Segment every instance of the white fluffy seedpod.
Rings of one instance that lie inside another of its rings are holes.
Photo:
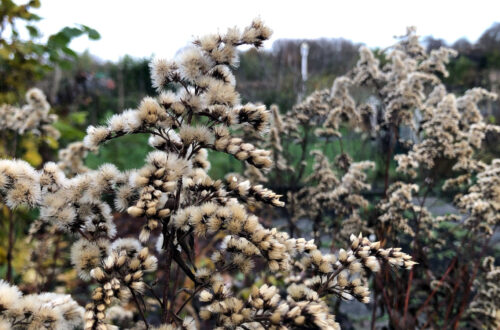
[[[101,126],[95,127],[90,125],[87,129],[87,134],[84,139],[83,141],[86,147],[90,149],[96,148],[110,136],[111,132],[107,127]]]
[[[163,121],[168,117],[165,111],[155,99],[151,97],[145,97],[141,102],[138,109],[138,115],[139,119],[147,125],[155,125]]]
[[[3,310],[7,310],[11,308],[15,305],[22,294],[16,286],[12,286],[6,282],[2,280],[0,280],[0,308]]]
[[[210,62],[208,58],[202,54],[202,53],[198,48],[194,47],[188,47],[182,51],[177,60],[179,67],[180,74],[182,78],[187,80],[194,81],[198,78],[205,72],[207,72],[210,66]]]
[[[166,85],[172,81],[177,79],[177,66],[175,62],[160,58],[156,58],[150,63],[151,77],[153,87],[160,91],[167,86]]]

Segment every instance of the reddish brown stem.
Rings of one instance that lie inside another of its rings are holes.
[[[453,310],[453,307],[458,289],[459,285],[462,282],[457,279],[453,288],[452,296],[448,305],[448,306],[443,324],[447,324],[447,322],[452,310]]]
[[[423,304],[417,311],[415,315],[416,319],[420,314],[426,307],[429,303],[432,298],[437,292],[437,291],[443,283],[446,278],[455,265],[457,261],[457,257],[454,257],[452,261],[445,272],[435,288],[427,298]]]
[[[406,324],[406,320],[407,316],[408,308],[410,297],[411,288],[414,271],[412,268],[409,275],[408,283],[405,300],[404,309],[403,320],[403,324]]]
[[[477,259],[474,268],[473,274],[469,280],[467,284],[463,298],[457,315],[452,329],[456,330],[457,329],[460,318],[464,311],[468,300],[469,300],[469,295],[474,281],[477,275],[478,271],[480,267],[480,263],[486,251],[490,241],[492,237],[492,234],[486,241],[483,245],[480,254]],[[496,229],[496,225],[493,231],[494,233]]]

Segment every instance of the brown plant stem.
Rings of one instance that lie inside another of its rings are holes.
[[[454,257],[452,261],[443,275],[437,285],[421,306],[417,311],[415,315],[416,319],[429,303],[432,298],[437,292],[437,291],[447,277],[448,275],[455,265],[457,261],[457,257]]]
[[[179,308],[176,313],[177,316],[184,308],[194,297],[197,293],[201,291],[205,286],[206,285],[201,285],[197,287],[193,292],[183,303]]]
[[[168,226],[168,221],[163,223],[164,247],[166,251],[166,261],[164,271],[165,272],[164,277],[163,300],[162,313],[162,323],[168,323],[169,319],[171,306],[174,302],[170,300],[170,282],[172,262],[174,257],[174,250],[175,248],[173,244],[175,232],[174,230],[168,231],[167,224]],[[179,178],[177,185],[177,189],[174,204],[173,214],[177,211],[180,205],[180,199],[182,188],[182,178]]]
[[[385,161],[384,180],[384,189],[383,196],[387,199],[387,193],[389,185],[390,165],[392,156],[398,136],[398,130],[397,126],[391,124],[388,130],[389,138],[389,149],[387,153]],[[391,226],[380,228],[377,231],[377,236],[380,238],[381,246],[384,246],[387,241],[387,235],[391,230]],[[384,300],[387,304],[390,300],[386,299],[387,294],[382,286],[375,285],[374,290],[377,295],[377,289],[381,290],[383,294]],[[388,271],[386,267],[383,273],[376,274],[375,277],[385,276],[387,282],[388,278]],[[376,313],[372,311],[372,326],[374,327],[375,321],[373,318],[376,317]],[[394,131],[394,138],[392,138],[392,131]],[[388,310],[391,307],[387,305]],[[389,317],[391,314],[389,312]],[[377,280],[380,281],[380,278]]]
[[[455,330],[458,328],[458,324],[461,316],[465,310],[466,305],[469,298],[470,292],[474,281],[477,275],[480,265],[481,261],[485,254],[490,241],[493,235],[490,236],[485,242],[482,247],[480,254],[477,259],[474,266],[474,270],[472,275],[467,284],[463,298],[457,315],[454,320],[453,329]],[[497,227],[497,226],[492,229],[494,233]]]
[[[391,305],[389,298],[386,293],[385,290],[381,289],[380,291],[382,294],[389,317],[391,320],[393,315]],[[383,288],[381,278],[376,276],[375,279],[378,283],[378,287]],[[375,322],[372,319],[373,324],[373,326]]]
[[[171,299],[171,303],[169,307],[169,312],[168,310],[169,315],[172,315],[174,308],[174,306],[177,300],[177,296],[175,293],[177,290],[179,283],[180,275],[179,268],[180,268],[178,264],[177,267],[175,274],[175,277],[172,290],[170,290]],[[176,252],[175,250],[174,253]]]
[[[145,284],[146,286],[154,298],[158,301],[159,305],[163,308],[163,302],[158,296],[154,290],[155,289],[146,283]]]
[[[130,286],[129,289],[131,291],[134,302],[145,324],[146,329],[149,329],[149,325],[147,321],[144,313],[141,307],[136,295],[134,291]]]
[[[453,310],[453,306],[455,302],[455,300],[459,285],[461,283],[457,278],[455,281],[455,286],[454,284],[452,295],[449,303],[447,309],[445,317],[443,324],[447,324],[447,322],[452,310]]]
[[[193,273],[192,272],[182,259],[180,255],[176,252],[178,251],[173,251],[173,257],[174,259],[178,265],[191,280],[195,283],[197,283],[197,281]]]
[[[407,316],[409,302],[410,298],[411,288],[414,272],[413,267],[410,272],[408,282],[405,300],[403,318],[403,325],[406,324],[406,320]]]
[[[420,221],[422,217],[423,211],[424,206],[429,193],[432,189],[434,180],[432,179],[431,183],[428,185],[420,204],[420,212],[418,216],[419,217],[415,217],[415,227],[416,225],[415,234],[415,240],[412,253],[412,257],[415,258],[416,253],[418,252],[420,247],[418,238],[420,225]],[[408,280],[406,293],[404,306],[403,321],[403,325],[405,325],[407,316],[409,301],[410,299],[412,282],[414,274],[414,269],[412,268],[409,275]]]
[[[163,297],[162,316],[162,322],[167,324],[169,316],[169,296],[171,268],[172,261],[173,249],[172,244],[168,241],[167,246],[166,256],[167,254],[166,261],[164,279]],[[172,239],[168,236],[166,236],[165,239]]]

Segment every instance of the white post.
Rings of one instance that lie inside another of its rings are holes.
[[[309,45],[305,42],[303,42],[300,47],[301,59],[301,73],[302,79],[301,88],[298,95],[298,102],[301,102],[304,96],[306,91],[307,71],[307,61],[309,50]]]
[[[301,50],[301,70],[302,80],[303,82],[307,81],[307,59],[309,51],[309,45],[305,42],[301,44],[300,52]]]

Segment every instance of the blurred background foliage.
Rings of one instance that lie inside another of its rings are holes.
[[[74,27],[65,27],[55,34],[43,37],[36,24],[41,18],[32,12],[33,9],[40,8],[40,0],[32,0],[22,5],[17,5],[13,0],[1,0],[0,6],[0,103],[15,103],[21,98],[29,87],[44,77],[56,66],[68,69],[73,65],[73,60],[79,57],[69,46],[70,42],[75,38],[84,35],[93,40],[101,38],[96,30],[84,25],[78,25]]]
[[[151,87],[149,76],[149,58],[139,59],[125,56],[116,63],[100,60],[88,53],[84,53],[73,59],[71,67],[67,68],[58,67],[45,76],[38,84],[49,96],[51,103],[62,118],[58,126],[62,133],[62,144],[79,139],[83,134],[82,130],[89,124],[103,123],[110,115],[137,106],[142,96],[156,94]],[[284,113],[296,103],[301,86],[300,65],[300,45],[306,41],[310,47],[308,62],[308,79],[306,83],[306,95],[315,90],[323,88],[330,88],[336,76],[343,74],[356,63],[360,45],[344,39],[290,40],[276,40],[270,49],[259,51],[253,49],[240,53],[240,65],[235,71],[237,86],[242,98],[242,102],[262,102],[269,106],[276,103]],[[495,92],[500,92],[500,24],[497,23],[487,30],[475,44],[462,39],[449,46],[459,51],[460,55],[449,63],[450,76],[444,80],[449,90],[459,93],[475,86],[481,86]],[[346,151],[352,155],[355,160],[372,159],[377,160],[383,150],[377,149],[374,144],[356,138],[356,133],[349,132],[350,136]],[[105,162],[112,161],[125,168],[136,161],[131,162],[129,153],[119,154],[116,150],[122,149],[117,146],[107,145],[96,155],[88,156],[88,165],[94,167]],[[229,170],[238,171],[242,170],[237,163],[221,155],[212,156],[212,176],[219,177]],[[118,142],[127,144],[130,153],[138,157],[138,163],[149,150],[142,143],[142,137],[132,137]],[[500,104],[498,100],[486,104],[483,110],[489,121],[497,123],[500,118]],[[428,50],[436,49],[445,44],[443,40],[432,37],[424,37]],[[496,141],[487,140],[488,150],[498,152]],[[333,156],[337,153],[334,145],[328,155]],[[379,57],[383,62],[382,53],[378,51]]]

